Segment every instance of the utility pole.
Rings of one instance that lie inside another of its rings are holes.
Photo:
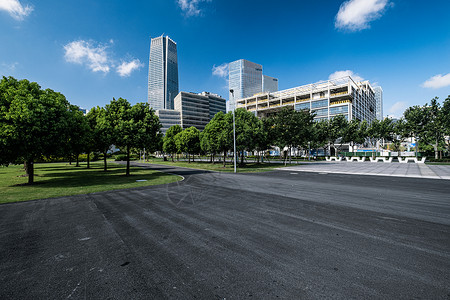
[[[235,105],[234,94],[234,90],[232,89],[230,89],[230,92],[232,96],[233,101],[232,103],[233,123],[233,133],[234,151],[233,153],[234,157],[233,159],[234,163],[234,173],[236,173],[236,142],[235,125]]]

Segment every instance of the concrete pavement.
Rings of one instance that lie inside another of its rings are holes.
[[[0,299],[325,299],[448,299],[450,292],[450,186],[439,180],[377,176],[365,176],[277,171],[254,174],[211,173],[189,169],[146,164],[148,168],[183,175],[186,180],[164,185],[0,205]]]
[[[415,178],[438,179],[443,179],[450,180],[450,165],[436,165],[424,164],[408,163],[402,164],[394,162],[392,163],[386,163],[380,162],[376,163],[366,162],[336,162],[317,162],[303,163],[299,165],[284,168],[280,168],[280,170],[290,171],[305,172],[334,173],[342,174],[363,175],[390,176]]]

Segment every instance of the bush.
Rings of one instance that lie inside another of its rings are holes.
[[[127,155],[125,154],[119,154],[114,156],[115,161],[126,161],[127,159]],[[139,155],[131,154],[130,157],[130,161],[137,160],[139,159]]]

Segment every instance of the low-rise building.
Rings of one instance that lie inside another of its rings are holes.
[[[192,126],[202,131],[218,111],[226,112],[226,100],[218,95],[207,92],[197,93],[181,92],[174,98],[174,110],[159,110],[155,112],[158,115],[163,126],[161,131],[165,134],[168,128],[174,125],[179,125],[184,129],[188,128]]]
[[[291,107],[296,110],[308,110],[316,115],[314,121],[319,121],[325,119],[329,119],[337,115],[345,115],[349,121],[353,119],[364,120],[371,122],[376,118],[376,106],[374,90],[368,81],[355,82],[350,76],[337,79],[318,82],[280,91],[269,93],[263,93],[241,99],[236,99],[237,108],[244,108],[255,113],[259,117],[268,116],[275,113],[284,107]]]
[[[162,109],[158,110],[154,113],[159,117],[159,119],[162,125],[161,131],[164,135],[169,127],[176,125],[181,125],[180,114],[180,112],[176,110]]]

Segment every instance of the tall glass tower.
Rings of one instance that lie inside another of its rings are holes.
[[[375,93],[376,109],[376,119],[381,120],[379,121],[383,120],[383,91],[381,87],[379,86],[377,86],[373,88]]]
[[[167,36],[162,36],[151,39],[149,62],[148,89],[148,103],[154,110],[165,109],[174,109],[174,99],[178,92],[178,74],[177,51],[177,47],[175,42]]]
[[[234,96],[235,100],[252,96],[257,93],[262,93],[262,66],[244,59],[241,59],[236,61],[229,63],[229,89],[234,91]]]

